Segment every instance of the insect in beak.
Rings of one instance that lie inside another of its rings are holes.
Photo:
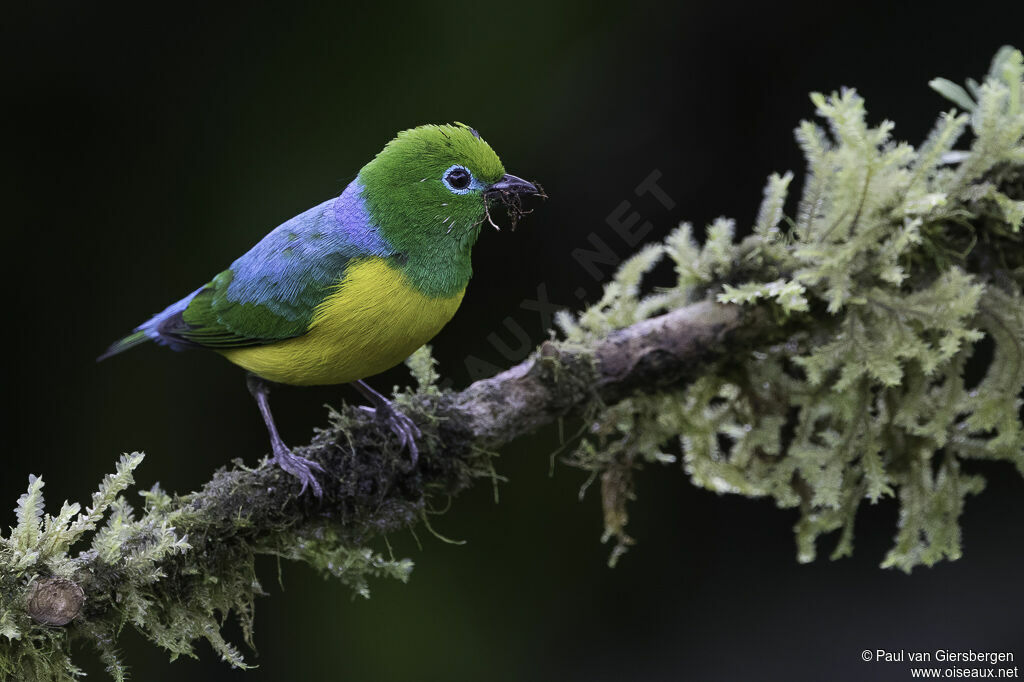
[[[485,198],[492,199],[503,199],[509,195],[514,195],[531,194],[538,195],[542,194],[538,187],[532,183],[516,176],[509,174],[505,174],[500,180],[494,183],[484,191]]]

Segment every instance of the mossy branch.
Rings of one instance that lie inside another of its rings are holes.
[[[820,535],[838,531],[833,559],[852,553],[854,521],[860,505],[894,497],[900,508],[899,529],[883,565],[905,570],[960,556],[959,518],[968,495],[979,493],[985,482],[970,470],[973,459],[1006,461],[1024,474],[1024,72],[1022,53],[1007,47],[998,54],[987,79],[965,90],[940,79],[932,84],[968,111],[945,113],[920,148],[891,140],[891,122],[869,127],[863,100],[851,90],[811,98],[829,131],[806,121],[796,130],[809,170],[792,218],[786,212],[792,173],[771,176],[751,235],[737,242],[734,222],[723,218],[708,226],[702,246],[685,223],[660,244],[647,246],[625,262],[597,304],[577,315],[559,314],[560,337],[544,342],[525,363],[457,392],[442,390],[428,348],[408,360],[419,388],[397,393],[396,400],[423,430],[420,461],[413,467],[388,430],[354,407],[330,412],[328,425],[297,452],[323,465],[323,500],[298,495],[298,482],[269,463],[220,471],[198,492],[176,496],[151,487],[137,512],[124,497],[143,455],[126,455],[102,482],[87,510],[66,502],[56,516],[45,513],[42,479],[33,477],[17,505],[15,526],[0,541],[0,680],[70,680],[81,674],[68,654],[74,637],[93,643],[114,679],[125,678],[114,643],[127,624],[175,656],[194,655],[194,642],[205,638],[228,663],[244,668],[244,658],[219,632],[225,618],[233,614],[251,640],[254,598],[262,593],[253,564],[258,553],[304,561],[366,596],[371,576],[407,579],[413,564],[373,549],[376,539],[425,520],[432,501],[456,495],[482,478],[494,480],[493,450],[564,416],[584,425],[565,460],[600,481],[606,540],[614,540],[612,563],[633,543],[625,530],[639,466],[679,462],[695,484],[714,491],[764,497],[802,512],[795,529],[799,561],[813,560]],[[666,257],[675,267],[675,280],[652,291],[644,277]],[[969,128],[972,139],[968,151],[952,151]]]
[[[477,442],[487,447],[498,447],[561,417],[593,409],[598,404],[612,404],[635,392],[654,392],[670,387],[678,387],[699,376],[703,368],[724,354],[739,352],[754,341],[781,336],[780,330],[760,309],[747,310],[706,300],[637,323],[586,343],[545,342],[530,359],[492,378],[477,381],[465,390],[452,396],[452,419],[465,425]]]
[[[356,408],[331,413],[331,424],[297,452],[323,464],[323,500],[298,495],[298,481],[267,461],[252,469],[238,462],[232,470],[220,470],[199,492],[171,497],[156,487],[143,493],[144,511],[138,516],[119,495],[132,482],[132,472],[144,459],[139,453],[124,457],[116,474],[105,478],[88,511],[68,504],[57,518],[43,515],[41,479],[35,478],[19,502],[18,524],[8,542],[13,554],[1,577],[0,672],[23,676],[45,664],[33,655],[41,643],[65,635],[46,626],[67,626],[67,635],[86,635],[113,662],[117,657],[110,645],[123,625],[130,623],[175,655],[192,655],[193,640],[207,638],[225,659],[237,666],[245,665],[240,655],[217,635],[223,615],[234,611],[242,620],[245,633],[252,632],[252,598],[261,592],[252,564],[256,554],[270,554],[308,562],[368,597],[367,577],[381,575],[407,579],[412,563],[385,557],[365,547],[375,536],[401,530],[422,519],[430,499],[459,493],[480,477],[492,477],[489,450],[564,416],[642,388],[648,390],[693,379],[701,365],[734,348],[752,314],[733,306],[702,302],[633,325],[591,344],[545,343],[529,360],[491,379],[479,381],[460,393],[443,392],[428,383],[422,391],[399,394],[403,407],[425,426],[420,462],[413,468],[388,431]],[[91,548],[70,559],[67,552],[86,529],[93,529],[109,508],[113,514],[93,540]],[[23,638],[38,640],[16,658],[8,658]],[[421,351],[413,361],[432,371],[429,354]]]

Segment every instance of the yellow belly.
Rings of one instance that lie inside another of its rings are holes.
[[[228,360],[270,381],[298,385],[315,385],[344,383],[379,373],[399,363],[438,333],[455,313],[463,298],[464,290],[452,298],[428,298],[412,288],[401,273],[381,258],[367,258],[350,264],[343,279],[336,288],[317,308],[306,334],[272,344],[220,351]]]

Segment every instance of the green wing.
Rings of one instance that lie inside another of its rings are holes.
[[[285,301],[267,295],[262,302],[232,300],[229,296],[229,288],[233,273],[226,269],[199,291],[177,319],[172,318],[158,328],[161,335],[171,335],[191,344],[214,348],[227,348],[265,344],[301,335],[307,330],[316,306],[323,298],[323,286],[311,285],[301,298],[302,305],[284,305]]]

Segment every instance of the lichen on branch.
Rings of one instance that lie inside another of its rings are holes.
[[[840,530],[832,558],[852,553],[854,521],[859,504],[897,496],[901,512],[895,543],[882,564],[906,570],[961,556],[958,520],[967,496],[981,491],[985,481],[963,470],[964,460],[1008,460],[1024,475],[1024,434],[1020,414],[1024,384],[1024,142],[1021,52],[1005,47],[997,56],[986,81],[957,96],[969,113],[945,112],[919,149],[892,139],[892,122],[868,126],[864,100],[852,90],[810,97],[828,130],[804,120],[795,132],[809,165],[794,217],[783,214],[793,174],[771,176],[753,233],[737,244],[732,220],[720,219],[709,226],[704,246],[696,245],[690,225],[682,225],[662,246],[646,248],[625,265],[599,305],[575,317],[564,312],[559,321],[569,339],[582,344],[695,298],[711,297],[720,303],[769,309],[780,327],[789,323],[793,332],[760,347],[724,357],[688,387],[629,398],[595,415],[590,432],[571,457],[576,465],[602,476],[607,538],[617,538],[613,562],[632,541],[625,532],[626,504],[633,494],[631,470],[645,462],[672,462],[678,452],[693,483],[714,491],[773,498],[779,506],[801,509],[796,531],[799,560],[813,561],[819,536]],[[639,299],[640,279],[665,253],[675,265],[678,283],[670,289]],[[950,154],[969,126],[973,139],[967,152]],[[989,355],[981,342],[986,338],[995,348]],[[936,89],[950,94],[947,80]]]
[[[827,128],[805,121],[796,132],[809,166],[799,199],[789,199],[793,174],[772,175],[750,236],[737,240],[735,222],[721,217],[707,228],[701,245],[688,224],[626,261],[593,308],[556,317],[562,334],[543,343],[524,363],[458,392],[439,388],[437,366],[425,348],[407,361],[419,387],[398,392],[395,399],[423,430],[419,462],[413,467],[390,431],[354,407],[331,410],[327,424],[297,453],[324,466],[323,501],[298,495],[297,482],[268,462],[218,471],[200,491],[180,496],[151,487],[135,510],[125,496],[143,455],[125,455],[85,508],[65,502],[55,516],[45,513],[42,478],[32,477],[16,508],[15,526],[0,537],[0,680],[75,680],[81,672],[69,657],[73,638],[92,643],[114,679],[125,679],[115,641],[127,625],[174,656],[194,655],[194,642],[205,639],[230,665],[245,667],[242,654],[220,634],[225,619],[236,618],[251,644],[255,597],[263,594],[253,563],[260,553],[306,562],[366,597],[372,577],[407,579],[413,565],[379,546],[387,534],[408,529],[481,478],[495,483],[494,452],[506,443],[567,416],[584,425],[566,460],[599,481],[607,541],[614,540],[613,564],[628,547],[628,503],[640,492],[636,469],[680,463],[697,487],[769,499],[801,511],[795,530],[799,560],[812,561],[821,535],[838,532],[833,558],[852,553],[854,521],[860,505],[894,497],[901,510],[895,542],[882,565],[903,569],[961,556],[959,521],[967,496],[981,491],[984,481],[971,470],[971,460],[1007,461],[1024,475],[1024,232],[1024,64],[1020,52],[1007,48],[999,52],[985,81],[961,88],[939,78],[932,85],[967,112],[945,112],[920,148],[892,140],[892,123],[868,126],[864,102],[852,89],[811,99]],[[672,281],[653,290],[646,279],[666,259],[675,267]]]

